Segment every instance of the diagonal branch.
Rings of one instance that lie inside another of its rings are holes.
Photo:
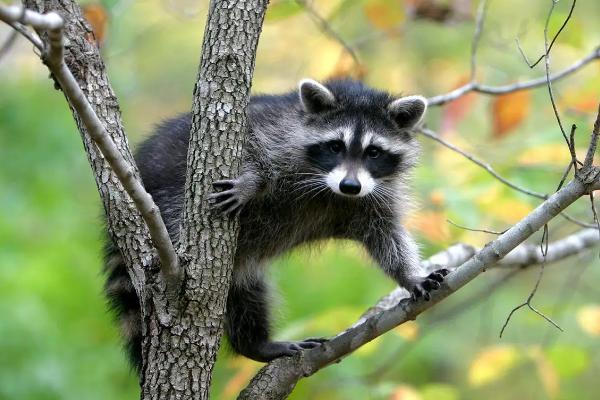
[[[474,92],[489,95],[500,95],[539,87],[547,85],[548,80],[554,82],[562,79],[572,74],[587,65],[593,61],[600,59],[600,47],[596,47],[590,54],[563,70],[549,76],[549,79],[545,76],[526,81],[510,84],[498,86],[494,86],[486,85],[475,82],[470,82],[445,94],[435,96],[428,98],[428,106],[440,106],[457,99],[471,92]]]
[[[441,138],[437,133],[424,127],[419,129],[419,133],[437,142],[451,150],[461,155],[480,167],[484,169],[492,176],[505,185],[521,193],[543,200],[547,199],[550,196],[547,194],[536,192],[518,185],[497,173],[490,164],[463,150]],[[595,228],[595,224],[586,223],[578,220],[572,217],[565,212],[561,212],[560,215],[567,220],[582,227],[591,228]],[[570,167],[564,175],[559,188],[561,187],[566,175],[570,171]],[[594,142],[592,141],[590,146],[593,146]],[[569,164],[571,168],[574,164]]]
[[[432,130],[426,128],[422,128],[418,131],[425,136],[439,143],[453,151],[463,156],[469,160],[487,171],[491,175],[498,180],[509,187],[524,194],[541,199],[547,199],[548,195],[529,190],[510,181],[500,175],[487,163],[444,140]]]
[[[310,375],[356,350],[357,348],[379,336],[398,325],[416,318],[416,316],[453,293],[472,280],[482,272],[496,264],[529,237],[571,204],[596,186],[600,185],[599,178],[593,182],[585,183],[574,179],[562,189],[551,196],[522,220],[496,239],[477,252],[448,276],[442,288],[434,293],[430,302],[404,299],[382,310],[376,310],[353,326],[319,348],[306,351],[299,357],[281,358],[272,362],[259,371],[247,387],[240,395],[239,399],[282,399],[287,397],[299,379]]]
[[[48,40],[44,45],[42,59],[52,73],[70,104],[78,115],[86,129],[87,133],[96,145],[139,211],[148,228],[150,236],[157,250],[165,280],[172,296],[178,290],[180,279],[180,275],[177,256],[158,208],[150,195],[146,192],[131,163],[125,159],[110,136],[64,61],[63,31],[64,21],[57,13],[53,12],[42,14],[15,6],[8,6],[0,5],[0,20],[9,23],[21,23],[29,25],[37,30],[47,32]]]

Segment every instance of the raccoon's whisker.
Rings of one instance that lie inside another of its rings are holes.
[[[295,187],[292,189],[292,193],[295,193],[299,191],[302,191],[316,187],[320,187],[323,183],[324,182],[320,179],[310,179],[294,184]]]
[[[319,195],[319,194],[328,189],[328,187],[327,185],[323,185],[323,187],[318,191],[311,196],[309,200],[312,200]]]
[[[399,194],[395,191],[394,190],[387,187],[381,185],[377,185],[372,192],[376,192],[385,199],[394,200],[400,200],[401,198]]]
[[[321,181],[317,182],[310,187],[310,189],[306,190],[303,194],[298,197],[297,200],[299,200],[305,198],[305,197],[313,194],[316,195],[324,189],[326,189],[329,187]],[[313,197],[309,198],[312,199]]]
[[[388,198],[384,194],[381,188],[375,187],[375,189],[370,193],[371,197],[377,205],[378,210],[379,209],[383,209],[387,208],[390,212],[393,212],[393,208],[391,206]]]

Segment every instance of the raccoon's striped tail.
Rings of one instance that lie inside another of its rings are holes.
[[[141,318],[139,300],[128,273],[122,256],[118,248],[109,240],[105,246],[104,259],[104,271],[106,275],[106,279],[104,290],[107,297],[109,306],[113,311],[118,322],[124,342],[124,346],[128,354],[131,363],[138,373],[141,368],[142,358],[141,349],[142,341]]]

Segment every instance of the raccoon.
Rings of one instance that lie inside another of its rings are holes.
[[[441,269],[429,275],[421,272],[417,246],[401,223],[410,199],[408,188],[409,172],[417,161],[418,145],[412,130],[422,119],[427,107],[427,100],[421,96],[395,97],[355,81],[339,80],[322,83],[307,79],[300,81],[298,90],[282,95],[259,95],[251,97],[247,111],[248,130],[240,176],[214,182],[215,192],[207,197],[207,212],[239,215],[240,229],[231,285],[228,295],[225,324],[225,332],[234,351],[252,359],[264,362],[321,345],[323,339],[277,342],[270,339],[269,293],[264,271],[270,260],[299,245],[327,239],[347,239],[362,243],[384,272],[414,296],[429,299],[431,290],[438,289],[448,271]],[[136,158],[145,187],[157,203],[173,241],[177,243],[183,205],[187,155],[191,118],[187,113],[158,125],[155,134],[138,147]],[[139,368],[141,360],[141,328],[139,304],[118,250],[110,242],[106,250],[107,294],[117,312],[133,363]]]

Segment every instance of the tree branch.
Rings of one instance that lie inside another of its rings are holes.
[[[261,369],[240,395],[238,399],[285,399],[300,378],[306,377],[349,354],[359,347],[395,327],[409,320],[414,320],[416,316],[458,290],[488,268],[494,265],[573,202],[591,190],[591,186],[575,179],[549,198],[513,227],[473,255],[447,276],[441,289],[432,293],[432,299],[428,302],[403,298],[400,302],[383,300],[369,312],[357,323],[318,348],[305,351],[300,356],[277,359]],[[462,261],[459,257],[449,254],[453,260]],[[584,241],[573,238],[579,245]],[[461,249],[469,249],[464,246],[457,246]],[[594,181],[594,185],[600,185],[599,181]],[[381,307],[383,301],[386,305]]]
[[[494,86],[486,85],[475,82],[470,82],[445,94],[435,96],[428,98],[428,106],[440,106],[457,99],[471,92],[475,92],[488,95],[500,95],[539,87],[547,85],[548,78],[544,76],[534,79],[517,83],[498,86]],[[600,59],[600,47],[597,47],[592,53],[559,72],[549,76],[550,82],[555,82],[568,76],[595,60]]]
[[[44,15],[14,6],[7,7],[0,4],[0,19],[6,22],[20,22],[30,25],[38,30],[46,31],[48,35],[48,44],[42,54],[42,58],[58,83],[69,103],[78,115],[86,129],[86,133],[90,136],[117,177],[125,190],[130,196],[148,227],[150,236],[158,252],[160,263],[169,292],[173,298],[178,289],[181,275],[179,270],[178,259],[159,210],[152,198],[145,190],[131,163],[126,161],[107,132],[70,70],[64,62],[63,51],[63,20],[57,13],[51,12]]]

